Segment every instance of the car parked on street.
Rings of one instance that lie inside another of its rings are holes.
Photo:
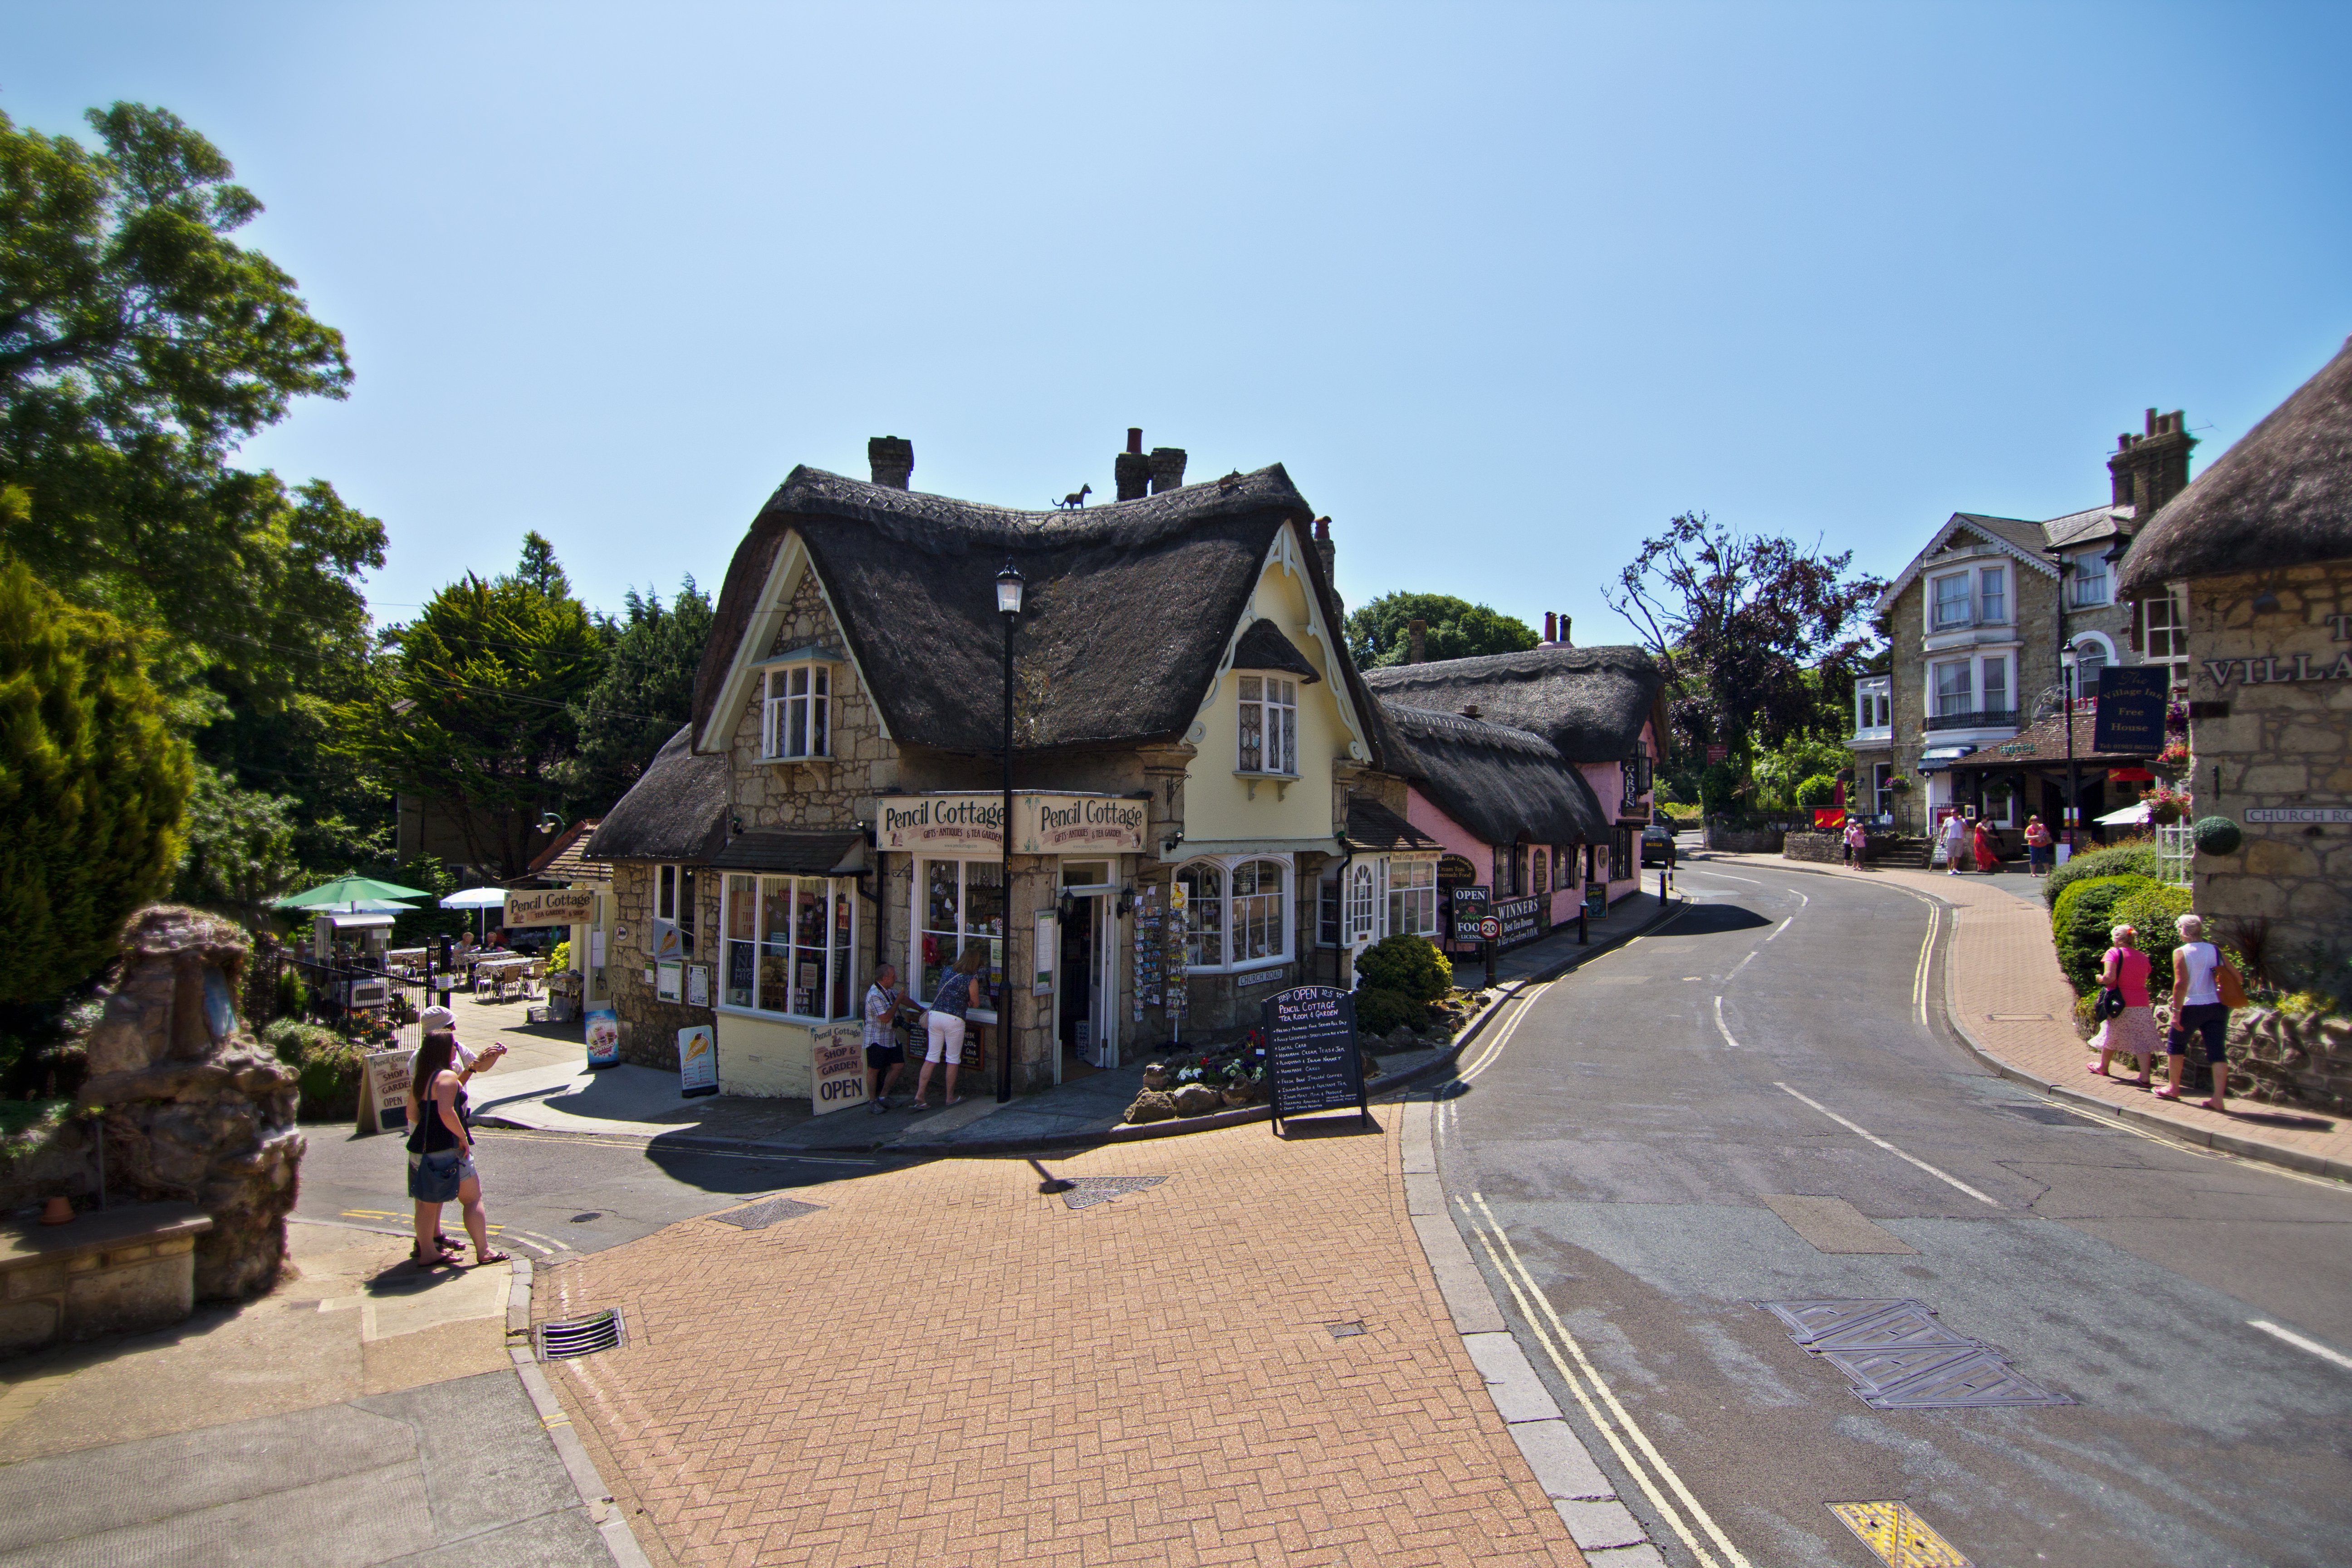
[[[1675,830],[1670,819],[1656,817],[1643,830],[1640,852],[1640,863],[1643,866],[1674,864],[1675,857]]]

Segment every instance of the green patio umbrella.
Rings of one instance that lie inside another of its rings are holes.
[[[277,900],[273,907],[280,909],[308,909],[350,904],[363,900],[386,900],[431,897],[430,892],[349,873],[309,890]]]

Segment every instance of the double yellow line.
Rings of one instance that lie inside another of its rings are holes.
[[[1608,1386],[1536,1281],[1479,1192],[1466,1201],[1457,1196],[1471,1227],[1560,1377],[1656,1511],[1683,1542],[1702,1568],[1753,1568],[1725,1534]],[[1702,1533],[1722,1555],[1717,1557],[1700,1538]]]

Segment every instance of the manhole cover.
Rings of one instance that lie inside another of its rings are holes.
[[[1362,1321],[1328,1323],[1324,1326],[1334,1340],[1362,1335],[1367,1331]]]
[[[748,1230],[761,1229],[778,1222],[821,1211],[824,1206],[787,1197],[773,1197],[754,1204],[707,1216],[716,1221]]]
[[[1881,1410],[2073,1405],[2073,1398],[2047,1391],[2015,1371],[2004,1356],[1983,1342],[1944,1327],[1932,1309],[1913,1299],[1886,1300],[1825,1300],[1757,1303],[1788,1326],[1791,1341],[1838,1368],[1864,1403]]]
[[[1167,1178],[1160,1175],[1145,1176],[1105,1176],[1065,1178],[1070,1185],[1059,1194],[1069,1210],[1081,1210],[1111,1201],[1120,1195],[1147,1189],[1162,1184]]]
[[[614,1349],[625,1342],[624,1327],[618,1309],[602,1311],[583,1319],[547,1321],[533,1330],[541,1361],[564,1360]]]

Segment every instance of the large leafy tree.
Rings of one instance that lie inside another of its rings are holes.
[[[1777,748],[1835,722],[1822,695],[1857,667],[1872,640],[1870,611],[1886,584],[1872,574],[1847,575],[1852,552],[1826,555],[1781,537],[1748,534],[1710,521],[1704,512],[1675,517],[1662,533],[1645,542],[1605,597],[1611,607],[1632,623],[1666,670],[1673,696],[1670,717],[1677,742],[1695,749],[1722,745],[1732,767],[1744,769],[1758,747]]]
[[[556,775],[578,750],[578,724],[573,712],[604,673],[605,643],[590,614],[576,599],[546,592],[541,584],[562,580],[534,570],[534,552],[527,544],[522,572],[487,582],[472,574],[437,593],[416,620],[390,630],[368,695],[337,710],[335,750],[375,775],[431,798],[452,815],[467,848],[467,860],[503,879],[523,874],[540,816],[558,805]]]
[[[1344,636],[1360,669],[1405,663],[1410,657],[1410,623],[1416,618],[1426,622],[1425,650],[1430,660],[1447,659],[1533,649],[1540,639],[1526,623],[1453,595],[1397,592],[1373,598],[1347,616]]]
[[[688,574],[670,605],[665,607],[656,595],[627,591],[625,616],[604,624],[610,647],[603,677],[578,707],[579,752],[561,775],[570,805],[580,813],[601,816],[634,784],[656,751],[691,715],[693,683],[713,623],[713,604]]]
[[[55,996],[94,973],[112,958],[122,924],[134,909],[168,888],[182,850],[182,820],[193,782],[188,746],[173,733],[139,635],[113,616],[72,606],[39,583],[27,567],[0,552],[0,1004],[21,1004]]]

